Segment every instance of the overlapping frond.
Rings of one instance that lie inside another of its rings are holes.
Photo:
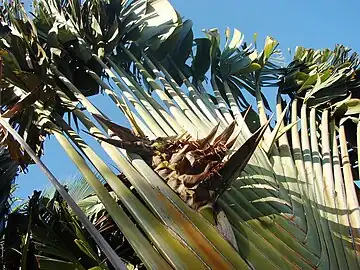
[[[17,38],[23,25],[30,25],[31,34],[23,33],[20,39],[32,62],[31,69],[16,49],[3,43],[4,92],[9,100],[2,106],[4,116],[15,122],[17,115],[32,110],[46,120],[41,122],[48,132],[53,134],[70,158],[77,166],[95,193],[83,205],[101,230],[111,225],[111,233],[119,229],[147,268],[244,269],[248,267],[279,269],[359,269],[359,243],[360,215],[354,180],[354,167],[358,158],[349,152],[349,146],[355,151],[360,140],[354,131],[359,129],[359,103],[357,98],[359,83],[357,54],[349,55],[349,49],[339,46],[332,50],[315,51],[298,47],[291,65],[284,69],[277,41],[270,37],[266,38],[264,48],[259,52],[255,45],[247,45],[240,30],[226,31],[226,44],[222,49],[217,29],[206,30],[206,38],[192,40],[191,21],[182,22],[168,1],[71,1],[62,3],[54,0],[37,2],[34,23],[26,16],[14,20],[9,17],[5,39],[8,43]],[[106,117],[87,97],[96,93],[102,88],[129,123],[133,130],[119,126]],[[262,91],[266,86],[279,86],[276,109],[276,125],[271,126],[266,111],[269,106]],[[88,139],[96,139],[122,173],[120,179],[87,143]],[[64,111],[70,111],[87,131],[79,134],[61,118]],[[29,73],[41,86],[37,92],[21,81]],[[91,169],[89,162],[107,183],[108,190]],[[205,79],[210,74],[211,96],[206,92]],[[286,109],[281,95],[285,95],[291,103]],[[243,110],[256,101],[257,109]],[[28,123],[16,121],[20,131]],[[254,100],[244,96],[244,89],[254,96]],[[149,91],[140,85],[145,80]],[[196,49],[191,51],[193,41]]]
[[[3,236],[6,220],[6,216],[9,212],[11,205],[11,196],[13,196],[12,192],[14,184],[14,181],[18,171],[18,167],[15,161],[12,160],[10,155],[7,149],[3,145],[0,149],[0,188],[1,192],[0,199],[0,236]]]

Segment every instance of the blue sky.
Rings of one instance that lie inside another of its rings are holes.
[[[218,1],[212,0],[169,0],[183,17],[193,21],[195,36],[202,36],[201,29],[218,28],[222,35],[227,27],[240,29],[245,35],[245,39],[251,42],[254,32],[258,33],[258,40],[264,40],[267,35],[272,36],[280,42],[280,47],[285,53],[289,47],[293,51],[297,45],[315,48],[333,48],[335,44],[340,43],[352,48],[360,53],[359,18],[360,0],[307,0],[297,1],[293,0],[253,1],[227,0]],[[46,142],[43,160],[59,180],[67,180],[77,173],[76,167],[72,164],[53,137]],[[48,180],[36,165],[32,165],[26,175],[21,175],[16,179],[20,187],[15,195],[25,198],[31,194],[34,189],[41,189],[48,186]],[[102,110],[118,123],[122,121],[122,118],[114,106],[109,106],[104,96],[98,96],[92,99]],[[108,158],[96,144],[91,144],[104,160],[109,162]],[[286,60],[291,60],[286,56]],[[29,0],[24,2],[28,4]]]

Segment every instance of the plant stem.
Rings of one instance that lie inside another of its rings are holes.
[[[225,102],[220,93],[216,80],[215,74],[212,74],[211,77],[211,82],[214,93],[216,98],[219,105],[219,108],[221,112],[224,116],[228,124],[232,123],[234,120],[227,107]]]
[[[145,123],[150,126],[151,128],[151,134],[147,134],[147,136],[155,138],[158,137],[166,137],[166,133],[162,130],[158,124],[144,108],[137,102],[130,100],[130,102],[134,105],[135,109],[144,120],[146,122],[144,123],[139,119],[133,124],[145,126]],[[116,93],[112,90],[110,86],[103,81],[101,79],[97,74],[92,71],[88,70],[87,69],[87,73],[103,88],[105,92],[116,105],[124,114],[128,119],[131,125],[133,121],[130,116],[128,111],[126,111],[127,106],[124,101],[120,99]],[[136,115],[132,114],[131,116],[133,117]],[[145,129],[149,129],[147,126]],[[154,130],[155,134],[152,134]]]
[[[351,165],[348,153],[347,143],[345,129],[344,125],[340,123],[339,135],[341,154],[343,169],[344,180],[345,186],[346,200],[348,204],[350,221],[352,232],[354,238],[360,238],[360,212],[358,199],[356,194],[354,185],[354,181],[352,173]],[[356,242],[356,246],[360,245]]]
[[[177,121],[176,123],[173,118],[169,119],[169,124],[171,120],[175,124],[174,128],[177,132],[181,134],[181,127],[188,131],[193,138],[197,138],[199,132],[193,124],[183,113],[172,101],[155,81],[144,67],[134,55],[127,49],[123,46],[121,46],[127,56],[129,56],[143,76],[147,81],[153,90],[169,110]]]
[[[9,132],[19,143],[25,150],[34,161],[43,171],[49,180],[69,206],[79,219],[98,245],[115,268],[119,270],[126,270],[127,268],[125,265],[95,227],[89,220],[73,199],[71,197],[60,183],[45,165],[37,156],[33,150],[29,146],[18,134],[4,119],[5,118],[0,117],[0,124],[6,128]]]
[[[135,109],[143,119],[144,121],[151,129],[157,137],[166,137],[167,135],[161,127],[161,124],[165,124],[159,121],[155,117],[155,120],[150,114],[136,99],[133,93],[127,89],[127,88],[117,77],[111,70],[108,66],[106,66],[100,58],[93,54],[93,58],[95,58],[99,64],[103,67],[105,71],[115,83],[118,88],[134,107]],[[104,87],[106,93],[116,104],[121,102],[115,92],[106,84],[105,84],[97,74],[93,72],[89,73],[98,83]]]
[[[142,53],[144,60],[152,70],[157,77],[163,85],[165,90],[167,90],[167,91],[171,97],[178,105],[183,112],[186,117],[195,125],[200,132],[202,137],[205,137],[211,130],[210,131],[210,127],[207,122],[202,122],[198,116],[193,113],[193,112],[179,94],[163,76],[159,71],[154,64],[146,55],[147,54]]]
[[[172,77],[169,73],[163,66],[160,62],[153,58],[153,61],[155,64],[165,76],[167,80],[172,86],[174,90],[178,93],[188,105],[193,112],[199,117],[201,121],[204,121],[207,125],[212,127],[216,125],[217,125],[218,121],[213,117],[211,113],[207,113],[204,111],[200,110],[200,109],[184,92],[181,88]]]
[[[158,251],[163,255],[174,268],[186,268],[190,267],[189,261],[185,261],[181,260],[181,255],[188,256],[191,260],[191,264],[196,265],[196,269],[202,269],[204,264],[201,260],[197,260],[195,255],[182,240],[175,238],[171,226],[165,226],[125,185],[113,172],[105,163],[78,135],[75,131],[71,129],[62,118],[56,115],[56,120],[73,142],[92,164],[103,177],[119,198],[122,203],[139,225],[153,243]],[[142,258],[143,262],[147,261],[157,268],[161,257],[156,251],[148,245],[144,247],[134,246],[134,250],[139,250],[139,254],[147,254]],[[133,179],[137,176],[142,177],[131,165],[128,160],[123,159],[120,169],[128,179]],[[125,229],[122,225],[120,228],[129,241],[134,237],[131,231],[133,227],[125,225]],[[159,200],[161,193],[152,200]],[[111,213],[104,200],[104,205],[111,215]],[[119,225],[122,219],[118,219]],[[149,256],[153,256],[151,259]]]
[[[203,258],[207,262],[214,263],[214,261],[223,263],[223,257],[215,254],[213,247],[228,260],[234,265],[242,265],[243,262],[236,252],[217,231],[216,228],[211,225],[201,216],[187,205],[152,169],[143,159],[136,154],[128,154],[132,163],[132,166],[125,157],[121,154],[117,148],[100,140],[100,144],[118,167],[124,174],[150,208],[163,222],[167,226],[176,233],[186,242],[188,246]],[[79,119],[91,133],[99,135],[101,133],[82,111],[77,110],[75,113]],[[212,247],[207,247],[210,241]],[[197,262],[193,261],[193,266]],[[206,250],[202,249],[207,246]]]
[[[71,159],[81,172],[88,183],[93,189],[116,224],[144,263],[149,267],[159,267],[159,269],[166,269],[167,264],[161,256],[155,251],[150,243],[130,219],[121,207],[116,202],[103,185],[91,170],[84,159],[66,138],[63,134],[57,127],[52,125],[51,130],[60,144]],[[66,123],[59,117],[55,120],[64,128],[66,128]],[[78,137],[76,144],[82,143]],[[106,179],[106,175],[101,175]],[[120,179],[116,181],[120,183]]]
[[[171,117],[159,104],[154,101],[152,97],[148,95],[148,93],[144,91],[134,79],[120,67],[112,60],[108,57],[108,61],[110,65],[127,86],[149,112],[162,128],[167,136],[172,136],[179,135],[174,129],[171,125],[172,121],[173,121]]]

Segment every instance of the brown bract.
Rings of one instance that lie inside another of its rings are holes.
[[[219,135],[215,137],[218,127],[215,128],[206,138],[198,140],[190,140],[192,139],[170,141],[164,144],[166,151],[158,151],[156,156],[152,158],[152,167],[167,183],[188,205],[197,210],[201,207],[209,204],[213,204],[224,185],[223,177],[219,173],[220,169],[224,167],[223,159],[234,142],[227,143],[234,131],[235,124],[233,123]]]
[[[152,140],[134,135],[131,130],[120,126],[98,115],[94,116],[105,125],[111,132],[111,138],[106,138],[93,135],[92,136],[133,153],[139,154],[177,194],[191,207],[196,210],[206,206],[212,207],[219,196],[227,187],[230,180],[235,172],[231,167],[238,168],[243,168],[250,158],[262,136],[264,127],[255,132],[232,156],[233,157],[224,161],[234,143],[237,139],[238,135],[235,130],[236,125],[234,121],[226,129],[216,136],[219,127],[217,126],[211,131],[207,137],[200,139],[192,139],[189,135],[182,139],[171,137]]]

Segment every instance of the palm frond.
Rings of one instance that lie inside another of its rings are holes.
[[[40,48],[41,53],[29,55],[35,67],[31,72],[51,94],[54,99],[37,98],[35,103],[25,103],[28,91],[19,95],[8,90],[10,109],[7,115],[12,121],[15,117],[10,108],[16,107],[21,114],[29,108],[43,117],[42,127],[53,134],[68,156],[77,166],[94,193],[81,201],[84,209],[102,232],[122,234],[147,268],[196,268],[243,269],[247,268],[296,269],[359,269],[359,236],[360,224],[359,205],[354,184],[354,167],[358,158],[357,154],[359,103],[357,91],[359,87],[358,56],[340,45],[333,51],[298,48],[291,64],[285,69],[277,40],[267,36],[263,49],[258,51],[257,45],[245,44],[243,35],[239,30],[226,31],[226,43],[222,48],[217,28],[205,31],[207,39],[195,39],[196,51],[189,53],[192,34],[189,23],[183,23],[168,1],[86,1],[82,3],[52,1],[40,1],[34,20],[40,35],[33,31],[31,44]],[[129,121],[135,132],[115,124],[88,97],[102,89]],[[26,88],[14,74],[13,70],[28,71],[25,61],[17,50],[7,46],[4,54],[7,58],[3,80],[15,90]],[[263,88],[278,85],[275,125],[271,125],[267,112],[271,109],[263,93]],[[87,142],[96,139],[123,175],[119,178]],[[71,111],[88,132],[78,133],[62,119],[62,111]],[[21,33],[14,9],[10,10],[9,27]],[[254,102],[245,95],[245,90],[255,97],[258,110],[247,110],[247,106]],[[207,91],[205,76],[210,73],[212,90]],[[110,188],[106,188],[89,164],[101,175]],[[80,182],[75,189],[82,192],[89,189]],[[282,99],[285,95],[290,104],[286,110]],[[67,192],[58,187],[64,197],[71,202]],[[16,31],[11,31],[6,38],[16,38]],[[193,59],[192,66],[186,65],[189,54]],[[146,81],[150,92],[141,85],[140,81]],[[15,137],[24,144],[21,137],[12,131]],[[26,24],[27,17],[20,17],[20,21]],[[24,37],[21,44],[29,47]],[[29,101],[37,95],[29,93]]]
[[[76,202],[78,202],[82,200],[88,196],[93,194],[94,192],[93,190],[86,181],[82,175],[75,175],[66,180],[62,182],[62,185],[68,190],[69,194],[74,200]],[[47,198],[53,197],[56,191],[54,187],[53,186],[49,186],[42,191],[42,196],[45,197],[49,197]],[[95,172],[95,173],[101,182],[105,182],[104,181],[101,176]]]
[[[6,221],[6,217],[9,212],[11,206],[10,202],[12,194],[11,195],[13,185],[18,172],[18,166],[15,161],[12,160],[8,150],[4,146],[0,146],[0,188],[1,192],[0,199],[0,236],[2,236],[4,231]]]

